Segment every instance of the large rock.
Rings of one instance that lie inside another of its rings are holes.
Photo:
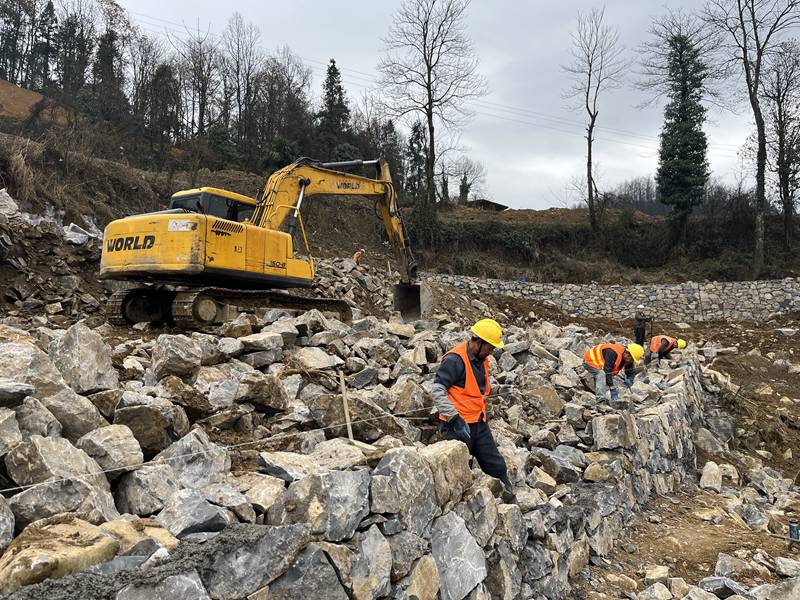
[[[174,375],[182,378],[194,375],[200,368],[203,356],[202,349],[195,341],[184,335],[176,335],[162,334],[157,339],[152,352],[151,361],[151,369],[155,379],[159,380],[168,375]]]
[[[108,424],[94,404],[86,398],[77,394],[69,388],[65,388],[54,394],[41,398],[42,403],[55,417],[62,426],[62,435],[74,443],[82,436],[93,430]]]
[[[4,456],[10,450],[23,440],[17,420],[15,412],[8,408],[0,408],[0,457]]]
[[[289,405],[289,399],[279,379],[273,375],[265,375],[259,372],[245,373],[238,381],[234,400],[239,403],[246,402],[256,405],[261,412],[276,413],[285,411]]]
[[[406,592],[408,598],[416,598],[419,600],[436,600],[440,587],[440,582],[438,570],[436,562],[431,555],[424,555],[417,563],[409,577],[410,582]]]
[[[274,527],[254,525],[245,525],[231,531],[231,539],[211,556],[199,569],[201,577],[211,597],[217,600],[236,600],[244,598],[263,588],[283,573],[291,565],[297,566],[301,561],[295,560],[300,550],[306,546],[310,540],[310,531],[308,525],[291,525]],[[326,598],[325,590],[300,589],[294,588],[295,592],[302,590],[302,596],[310,598]],[[291,595],[277,596],[273,595],[273,585],[270,585],[269,598],[273,600],[277,597],[297,598]],[[331,566],[334,577],[333,581],[339,582]]]
[[[35,394],[35,389],[33,385],[27,383],[19,382],[3,378],[0,378],[0,407],[12,408],[16,407],[28,396]]]
[[[163,509],[165,504],[180,488],[177,476],[173,468],[167,464],[148,464],[132,472],[124,474],[119,480],[115,496],[118,510],[123,513],[128,513],[140,516],[149,516],[157,513]]]
[[[284,344],[283,339],[280,333],[266,331],[245,336],[239,337],[238,342],[242,345],[244,352],[249,352],[274,351],[282,349]]]
[[[443,512],[447,512],[459,501],[464,492],[472,483],[473,478],[469,463],[470,455],[467,446],[461,442],[452,440],[439,442],[421,449],[420,454],[426,460],[434,478],[436,500]]]
[[[231,524],[232,515],[225,509],[210,503],[199,491],[191,489],[183,489],[174,494],[166,503],[163,510],[158,514],[157,518],[171,534],[179,539],[193,533],[219,531]]]
[[[352,581],[352,592],[354,600],[373,600],[388,595],[391,588],[390,577],[392,565],[392,550],[388,542],[380,532],[377,526],[373,525],[359,542],[357,558],[354,563],[351,577]]]
[[[268,510],[268,523],[275,524],[309,523],[312,533],[321,535],[328,541],[336,542],[351,538],[360,522],[369,512],[369,496],[370,476],[367,469],[355,471],[334,471],[318,475],[311,475],[291,484],[286,493]]]
[[[269,586],[269,591],[266,597],[270,600],[295,600],[299,598],[322,598],[334,600],[347,600],[348,596],[341,584],[336,572],[318,544],[311,544],[300,555],[288,571]]]
[[[292,361],[297,363],[298,367],[308,370],[320,370],[331,369],[343,365],[344,361],[336,355],[329,354],[321,348],[315,347],[303,347],[295,350],[291,356]]]
[[[22,586],[37,583],[49,578],[59,578],[79,571],[89,566],[107,561],[115,556],[119,548],[119,543],[113,536],[82,520],[70,518],[63,521],[28,527],[12,543],[0,559],[0,594],[9,594]]]
[[[420,430],[410,425],[408,421],[394,416],[362,392],[350,392],[348,396],[350,411],[351,415],[358,415],[358,419],[354,418],[352,425],[354,436],[359,440],[371,443],[386,435],[392,435],[405,438],[411,441],[417,441],[420,436]],[[313,419],[321,427],[328,428],[328,434],[332,436],[343,437],[347,436],[342,398],[340,394],[321,394],[314,397],[308,404]]]
[[[358,466],[367,464],[367,458],[363,451],[358,447],[350,443],[348,439],[342,438],[336,438],[324,441],[317,444],[309,456],[315,460],[322,468],[333,470],[346,470]]]
[[[494,533],[498,523],[498,514],[496,500],[488,488],[481,487],[470,492],[464,501],[455,506],[454,511],[464,520],[471,535],[481,547],[488,545]]]
[[[800,561],[795,560],[783,557],[775,557],[775,570],[777,574],[786,577],[800,577]]]
[[[9,504],[14,514],[17,531],[21,530],[32,522],[62,513],[77,513],[84,519],[94,524],[99,524],[119,517],[111,493],[106,489],[90,485],[82,478],[76,477],[45,482],[23,490],[9,499]]]
[[[14,410],[20,431],[27,437],[35,434],[45,437],[61,437],[62,433],[62,427],[60,423],[52,413],[37,399],[33,397],[26,397],[21,404],[15,407]]]
[[[506,541],[512,551],[518,554],[524,546],[528,538],[528,530],[521,510],[519,506],[515,504],[501,504],[497,506],[498,516],[498,526],[496,530],[497,535]]]
[[[151,398],[143,396],[138,396],[135,404],[128,404],[117,409],[114,415],[114,424],[124,425],[128,426],[139,443],[146,459],[150,459],[159,452],[165,449],[188,433],[190,424],[182,407],[176,406],[162,398]],[[126,392],[123,398],[130,393]]]
[[[517,566],[517,560],[505,543],[500,541],[487,556],[487,566],[488,574],[484,584],[491,599],[497,599],[512,600],[519,597],[522,584],[521,572]]]
[[[429,550],[429,542],[421,537],[405,531],[401,531],[386,538],[391,548],[392,558],[391,579],[394,583],[406,576],[411,570],[415,562]]]
[[[68,329],[63,335],[52,342],[49,349],[49,355],[67,383],[76,393],[85,395],[100,391],[114,389],[119,386],[119,381],[111,360],[111,349],[105,342],[100,335],[82,323],[77,323]]]
[[[0,556],[10,543],[14,537],[15,525],[14,515],[5,498],[0,495]]]
[[[108,482],[97,463],[83,451],[76,448],[65,438],[45,438],[34,434],[30,439],[19,444],[5,456],[5,463],[8,474],[14,482],[21,486],[39,483],[52,479],[83,479],[91,486],[108,491],[109,487]]]
[[[231,460],[227,450],[223,447],[213,443],[209,440],[207,434],[201,429],[194,429],[189,433],[156,456],[154,461],[168,463],[176,472],[179,482],[183,487],[192,488],[200,488],[210,484],[224,481],[231,469]]]
[[[60,373],[47,354],[31,343],[21,341],[0,343],[0,377],[34,386],[36,396],[42,398],[56,393],[66,388],[66,383]]]
[[[460,600],[488,576],[484,553],[469,532],[462,518],[452,512],[434,520],[431,533],[431,548],[439,573],[441,600]]]
[[[621,414],[614,414],[595,417],[592,421],[592,431],[594,438],[594,450],[625,448],[628,449],[632,447],[637,436],[636,427],[635,423],[627,413]]]
[[[698,583],[698,587],[704,591],[709,592],[715,595],[719,598],[726,598],[737,594],[745,597],[749,597],[748,589],[732,579],[725,577],[715,577],[707,577],[703,579]]]
[[[722,484],[722,475],[718,465],[712,461],[707,461],[704,467],[700,481],[700,487],[704,489],[709,489],[717,492],[717,493],[721,492]]]
[[[289,452],[277,451],[275,452],[260,452],[258,458],[260,471],[288,482],[298,480],[311,475],[316,475],[324,473],[327,469],[323,468],[313,457]]]
[[[88,433],[77,441],[76,447],[87,453],[106,473],[107,477],[111,482],[122,474],[135,468],[143,462],[143,455],[140,445],[129,428],[123,425],[109,425]]]
[[[427,461],[416,449],[402,447],[388,450],[373,472],[371,487],[371,512],[397,514],[400,520],[411,533],[421,535],[427,528],[433,518],[439,511],[439,507],[435,500],[435,481]]]
[[[205,498],[213,504],[229,509],[241,522],[254,523],[256,519],[256,515],[253,507],[244,495],[237,490],[229,483],[212,483],[202,488],[200,491]]]
[[[115,600],[152,600],[158,598],[173,600],[210,600],[210,599],[196,570],[192,570],[182,574],[169,576],[159,581],[151,581],[127,585],[116,594]]]
[[[235,478],[235,484],[238,490],[244,494],[247,499],[258,512],[266,513],[269,509],[286,491],[286,483],[284,480],[264,474],[248,472],[241,475]]]

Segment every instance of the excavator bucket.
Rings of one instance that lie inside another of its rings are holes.
[[[393,291],[394,309],[400,312],[405,322],[417,320],[425,316],[429,313],[431,302],[431,295],[430,288],[424,284],[401,284],[394,285]]]

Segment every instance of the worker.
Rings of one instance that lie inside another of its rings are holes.
[[[610,388],[611,401],[619,399],[619,394],[614,384],[613,376],[625,370],[625,386],[629,388],[634,384],[635,368],[643,359],[644,349],[641,345],[633,343],[626,346],[621,344],[611,343],[601,343],[587,350],[584,355],[584,369],[594,377],[595,383],[595,396],[598,401],[605,401],[606,388]]]
[[[513,488],[508,477],[506,464],[498,449],[488,424],[486,400],[491,388],[489,380],[488,358],[495,348],[502,349],[504,345],[501,326],[493,319],[481,319],[471,327],[471,338],[452,349],[443,356],[432,387],[432,395],[439,415],[442,437],[447,440],[459,440],[466,444],[471,454],[485,473],[500,480],[503,484],[503,498],[507,503],[515,500]]]
[[[644,347],[644,345],[646,334],[646,323],[654,321],[652,316],[647,316],[645,312],[645,307],[642,303],[636,307],[636,311],[634,317],[636,322],[634,328],[634,340],[637,345]]]
[[[687,341],[664,335],[657,335],[652,337],[644,361],[645,365],[649,364],[653,360],[657,366],[659,360],[663,358],[668,358],[673,350],[676,348],[683,350],[686,346]]]
[[[357,265],[361,264],[362,261],[365,255],[365,249],[361,248],[354,253],[352,257],[353,263],[354,261]]]

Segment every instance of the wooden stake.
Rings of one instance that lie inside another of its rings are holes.
[[[339,371],[339,377],[344,411],[349,441],[354,442],[349,406],[346,389],[345,379],[343,371]]]

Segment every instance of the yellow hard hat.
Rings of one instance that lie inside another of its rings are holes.
[[[502,328],[494,319],[481,319],[474,324],[471,328],[471,332],[477,337],[492,345],[496,348],[501,349],[504,347],[504,343],[502,339]]]
[[[686,347],[687,343],[684,339],[678,339],[677,341],[677,345],[679,349],[683,349]]]
[[[637,366],[641,361],[644,355],[644,350],[642,346],[638,344],[632,343],[627,345],[627,349]]]

